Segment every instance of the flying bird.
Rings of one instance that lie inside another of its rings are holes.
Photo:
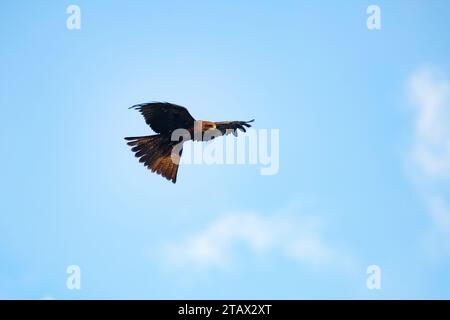
[[[147,125],[157,134],[153,135],[133,137],[125,137],[139,161],[145,165],[150,170],[162,176],[172,182],[176,183],[179,164],[182,152],[182,143],[186,141],[181,141],[181,146],[174,152],[174,147],[180,144],[180,140],[173,139],[173,133],[178,129],[183,129],[189,134],[186,140],[205,141],[206,133],[214,130],[220,134],[225,135],[231,133],[236,136],[238,129],[246,133],[246,128],[251,127],[250,123],[255,119],[248,121],[226,121],[218,122],[195,120],[185,107],[167,102],[152,102],[132,106],[128,109],[134,109],[139,111],[143,116]],[[210,135],[209,140],[214,138],[216,135]]]

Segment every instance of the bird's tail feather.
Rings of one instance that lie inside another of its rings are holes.
[[[171,141],[170,137],[159,134],[157,135],[134,137],[127,137],[124,139],[129,141],[127,144],[132,147],[132,150],[139,159],[140,162],[153,172],[161,175],[174,183],[176,182],[179,163],[179,159],[181,156],[181,148],[178,155],[172,155],[174,146],[179,142],[175,141]]]

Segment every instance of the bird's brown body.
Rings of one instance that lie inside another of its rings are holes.
[[[135,154],[144,165],[153,172],[161,175],[175,184],[183,145],[174,152],[176,146],[180,144],[180,140],[173,137],[183,136],[185,142],[187,140],[202,141],[209,140],[219,135],[225,135],[231,133],[237,136],[237,129],[244,131],[252,125],[248,124],[253,121],[225,121],[221,122],[203,121],[195,120],[189,113],[185,107],[165,102],[153,102],[130,107],[139,110],[144,117],[146,122],[157,134],[148,136],[130,137],[125,138]]]

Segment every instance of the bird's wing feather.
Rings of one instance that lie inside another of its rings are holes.
[[[249,121],[230,121],[216,122],[216,129],[220,131],[223,135],[226,135],[231,133],[236,136],[237,136],[237,131],[238,129],[244,132],[246,132],[246,128],[250,128],[252,126],[248,123],[250,123],[254,121],[254,119],[253,119]]]
[[[137,110],[144,116],[146,122],[151,128],[151,129],[157,133],[168,133],[181,128],[186,129],[190,128],[194,125],[195,119],[193,118],[185,107],[165,102],[154,102],[141,104],[130,107]]]

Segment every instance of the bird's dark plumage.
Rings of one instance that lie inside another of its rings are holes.
[[[246,128],[252,127],[249,123],[255,121],[225,121],[221,122],[201,121],[197,121],[193,118],[185,107],[165,102],[154,102],[141,104],[130,107],[139,111],[143,115],[146,122],[157,135],[130,137],[125,138],[135,154],[144,165],[153,172],[161,175],[176,184],[179,163],[182,152],[182,147],[175,151],[174,148],[180,141],[172,141],[172,133],[177,129],[186,129],[190,134],[192,139],[194,139],[193,132],[200,129],[202,134],[209,130],[217,130],[223,135],[232,133],[237,137],[237,129],[246,132]]]
[[[139,111],[144,117],[146,122],[152,129],[155,133],[169,133],[176,129],[182,128],[186,129],[190,128],[194,125],[195,119],[193,118],[185,107],[165,102],[154,102],[152,103],[148,103],[140,104],[130,107]]]

